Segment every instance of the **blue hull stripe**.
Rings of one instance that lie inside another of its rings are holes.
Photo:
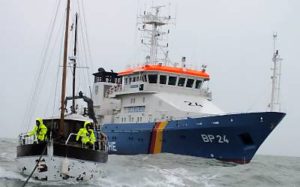
[[[153,134],[155,127],[155,123],[137,123],[115,124],[105,124],[102,129],[107,134],[109,142],[111,154],[116,154],[129,155],[154,153],[153,138],[162,144],[161,145],[159,152],[187,155],[231,161],[242,163],[246,163],[250,161],[259,147],[267,137],[283,118],[286,114],[277,112],[262,112],[260,113],[250,113],[223,115],[197,118],[191,118],[180,120],[173,120],[169,122],[161,132],[161,139],[157,140],[157,133],[154,138]]]

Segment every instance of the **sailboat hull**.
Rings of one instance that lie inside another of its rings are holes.
[[[101,165],[107,161],[108,157],[107,153],[85,149],[59,144],[50,145],[42,144],[29,144],[25,145],[21,145],[17,147],[17,156],[18,168],[23,175],[29,176],[36,165],[37,164],[36,170],[31,177],[37,180],[58,181],[62,180],[75,181],[84,181],[91,180],[98,176],[101,172]],[[43,151],[46,145],[45,151],[39,162],[39,158]]]
[[[257,150],[267,137],[275,128],[285,115],[285,113],[273,112],[262,112],[258,113],[247,113],[223,115],[167,121],[152,123],[109,124],[105,124],[102,130],[107,134],[109,143],[109,153],[126,155],[141,154],[169,153],[209,158],[240,163],[246,163],[250,162]]]

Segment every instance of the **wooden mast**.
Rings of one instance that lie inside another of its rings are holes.
[[[64,132],[64,118],[65,108],[64,103],[66,92],[66,84],[67,66],[68,48],[68,34],[69,22],[70,4],[70,0],[67,0],[66,18],[65,31],[64,44],[64,48],[63,65],[63,69],[62,82],[61,99],[61,114],[60,118],[59,135],[62,136],[63,136]]]

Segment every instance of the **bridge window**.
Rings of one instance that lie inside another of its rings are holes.
[[[144,75],[143,77],[143,81],[146,82],[147,82],[147,75]]]
[[[152,74],[148,75],[149,84],[150,83],[156,84],[157,83],[158,75],[156,74]]]
[[[129,84],[128,83],[128,78],[126,76],[125,81],[125,85]]]
[[[169,76],[168,86],[169,85],[176,85],[176,83],[177,77],[171,76]]]
[[[164,75],[160,75],[160,84],[166,84],[167,77]]]
[[[128,113],[134,113],[141,112],[145,112],[145,106],[135,106],[131,107],[124,107],[125,111]]]
[[[183,87],[185,83],[185,80],[187,79],[180,77],[178,81],[178,86]]]
[[[137,122],[142,122],[142,117],[137,117]]]
[[[196,89],[200,89],[201,88],[202,80],[196,80],[196,84],[195,87]]]
[[[192,88],[193,87],[194,79],[188,79],[187,82],[186,87]]]

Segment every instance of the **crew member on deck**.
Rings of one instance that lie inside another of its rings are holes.
[[[87,121],[84,123],[84,127],[80,129],[78,133],[77,132],[76,141],[78,141],[81,136],[81,142],[85,145],[91,146],[94,145],[94,144],[96,140],[95,136],[94,131],[92,128],[92,126],[91,122]]]
[[[35,135],[37,137],[37,141],[40,143],[46,141],[47,139],[47,135],[46,137],[47,131],[47,127],[44,125],[43,120],[42,118],[36,118],[36,124],[33,129],[33,130],[29,132],[26,136],[27,137]]]

